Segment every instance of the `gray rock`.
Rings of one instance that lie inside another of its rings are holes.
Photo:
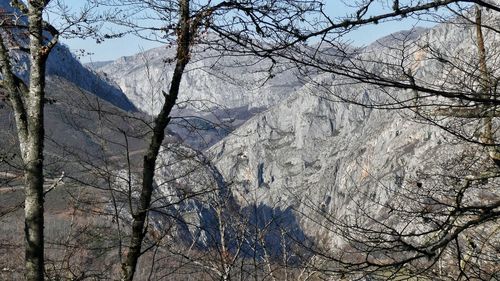
[[[445,163],[462,152],[467,144],[458,144],[454,137],[435,126],[426,124],[409,111],[377,110],[340,102],[332,102],[336,96],[348,97],[369,106],[373,103],[383,103],[391,99],[386,94],[373,86],[344,79],[338,80],[327,74],[320,74],[314,83],[310,83],[287,99],[251,119],[209,150],[226,181],[230,182],[236,201],[243,205],[259,203],[293,209],[298,216],[307,235],[318,238],[327,235],[335,236],[334,232],[321,226],[324,218],[349,218],[359,217],[361,211],[368,210],[376,217],[381,204],[388,202],[398,189],[411,187],[419,171],[439,172],[441,163]],[[427,44],[437,48],[451,57],[457,57],[466,61],[472,61],[476,58],[474,27],[464,26],[460,20],[440,25],[428,31],[418,30],[419,36],[408,36],[410,58],[407,63],[408,68],[412,68],[418,81],[442,86],[449,72],[427,53],[414,53],[417,48]],[[401,34],[375,43],[364,50],[360,57],[366,59],[375,58],[385,62],[398,62],[393,58],[397,51],[392,48],[401,42]],[[498,34],[487,32],[488,47],[495,48],[498,43]],[[389,90],[389,94],[403,98],[412,96],[411,92]],[[499,22],[486,11],[486,21],[497,26]],[[321,90],[317,83],[327,87],[328,91]],[[376,70],[378,66],[368,64],[369,69]],[[494,66],[497,59],[493,57],[489,64]],[[439,98],[432,98],[429,102],[443,101]],[[382,67],[380,71],[391,71]]]

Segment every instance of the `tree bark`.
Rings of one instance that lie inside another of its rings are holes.
[[[43,187],[44,181],[43,170],[44,122],[43,109],[44,111],[45,63],[47,54],[44,51],[42,32],[43,32],[42,12],[45,5],[44,1],[30,1],[29,9],[30,57],[30,70],[29,91],[26,108],[27,114],[27,120],[28,138],[23,153],[25,168],[25,240],[26,276],[27,280],[43,280],[44,272],[44,200]]]
[[[147,214],[150,207],[153,188],[154,177],[156,162],[164,136],[164,131],[170,121],[169,115],[176,102],[179,92],[180,84],[185,67],[189,62],[191,35],[189,10],[189,0],[181,0],[179,4],[180,12],[180,16],[178,24],[178,34],[177,45],[176,64],[172,78],[170,88],[168,94],[164,93],[165,99],[162,109],[155,119],[154,126],[149,146],[143,161],[143,176],[139,204],[135,212],[132,213],[133,220],[132,225],[132,231],[130,245],[126,260],[122,265],[122,280],[133,280],[139,258],[141,254],[142,243],[145,235],[145,227],[147,218]]]
[[[491,92],[491,80],[487,64],[487,58],[483,32],[482,31],[482,14],[481,9],[477,4],[475,8],[476,16],[476,23],[475,21],[478,52],[480,73],[480,94],[483,98],[490,99],[494,98]],[[484,111],[486,115],[483,119],[483,130],[482,137],[485,144],[489,146],[489,156],[500,168],[500,154],[497,150],[493,134],[493,117],[495,117],[496,106],[488,104],[484,104]]]
[[[25,274],[26,280],[44,281],[44,205],[44,193],[43,189],[44,179],[43,173],[44,119],[43,113],[44,107],[45,65],[48,54],[57,41],[57,37],[53,38],[51,46],[45,46],[43,40],[43,25],[42,12],[49,1],[29,1],[29,7],[15,0],[11,3],[23,13],[27,13],[28,20],[30,67],[29,82],[28,86],[14,74],[11,64],[6,39],[2,34],[0,42],[0,60],[3,79],[3,86],[6,91],[14,112],[22,159],[24,166],[25,213]]]

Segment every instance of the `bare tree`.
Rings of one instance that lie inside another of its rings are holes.
[[[146,233],[147,219],[151,206],[151,200],[154,188],[154,179],[158,157],[165,134],[165,129],[171,120],[171,114],[181,90],[180,85],[186,66],[190,61],[194,46],[207,39],[206,45],[214,44],[224,47],[221,42],[221,38],[203,37],[207,30],[225,28],[227,33],[239,33],[243,37],[245,32],[254,36],[264,37],[263,29],[270,33],[273,26],[281,26],[280,30],[285,30],[285,25],[305,18],[306,13],[316,7],[316,1],[280,1],[270,4],[259,1],[248,3],[244,1],[225,1],[218,3],[208,2],[204,4],[196,3],[187,0],[165,3],[153,3],[146,1],[119,3],[129,5],[132,14],[139,9],[146,9],[157,13],[159,17],[154,20],[160,21],[165,27],[142,26],[143,22],[139,21],[134,21],[126,17],[113,17],[118,24],[127,26],[131,28],[129,32],[144,36],[142,31],[154,32],[153,39],[168,39],[175,38],[176,55],[174,59],[175,64],[168,92],[163,92],[164,100],[160,112],[155,116],[149,140],[149,146],[144,156],[142,169],[140,198],[137,207],[131,211],[132,217],[132,226],[131,237],[126,258],[122,265],[123,273],[122,280],[132,280],[138,264],[138,260],[142,253],[142,246]],[[112,1],[104,1],[103,5],[112,6],[119,4]],[[256,29],[258,33],[253,33],[252,29]],[[228,252],[222,247],[222,253]],[[271,18],[276,14],[278,18]]]
[[[78,29],[87,24],[80,25],[86,20],[93,21],[86,15],[90,6],[84,8],[80,17],[68,13],[66,20],[59,30],[43,19],[52,1],[18,1],[11,1],[0,12],[1,21],[0,42],[0,63],[2,79],[1,88],[3,99],[14,114],[21,161],[22,165],[21,169],[24,176],[24,185],[25,201],[20,207],[24,207],[25,259],[25,275],[27,280],[44,280],[44,196],[50,190],[44,190],[44,140],[45,136],[44,119],[44,106],[50,101],[45,94],[47,60],[51,51],[57,46],[60,35],[71,31],[76,34],[72,28]],[[26,70],[18,62],[24,58],[28,61]],[[52,5],[53,9],[65,7],[60,1]],[[90,24],[86,31],[91,32]]]
[[[339,20],[328,17],[320,1],[240,1],[202,2],[180,0],[176,1],[98,1],[108,6],[125,5],[125,15],[136,14],[138,10],[147,9],[159,13],[153,26],[143,25],[149,22],[136,22],[119,12],[105,19],[129,28],[127,32],[151,39],[169,42],[176,48],[175,63],[168,92],[163,92],[161,111],[154,117],[147,137],[149,142],[142,161],[138,204],[129,204],[131,219],[131,232],[123,231],[124,224],[117,226],[119,235],[119,256],[126,252],[126,257],[121,262],[122,280],[132,280],[138,267],[139,258],[152,248],[143,247],[149,233],[148,218],[154,209],[155,176],[158,169],[158,157],[164,144],[165,130],[172,120],[172,112],[183,90],[180,85],[187,66],[190,62],[196,47],[217,52],[222,56],[243,56],[251,54],[262,59],[264,67],[271,77],[279,58],[295,63],[297,68],[308,71],[315,70],[345,77],[333,83],[366,83],[375,87],[388,96],[366,105],[359,97],[332,95],[330,98],[374,108],[410,108],[419,116],[470,142],[487,148],[490,159],[498,162],[497,127],[497,73],[493,59],[484,38],[483,28],[496,33],[496,26],[483,23],[480,8],[476,12],[476,20],[470,20],[476,29],[478,48],[474,63],[470,65],[435,48],[411,43],[409,37],[399,41],[403,44],[390,48],[396,59],[388,63],[379,61],[379,57],[361,54],[363,50],[347,47],[338,41],[339,36],[365,24],[387,21],[406,16],[426,16],[428,8],[451,8],[470,1],[392,1],[392,10],[373,16],[368,12],[376,1],[362,1],[352,16]],[[43,119],[45,72],[45,62],[50,51],[57,42],[59,33],[42,19],[42,14],[50,1],[32,1],[26,6],[21,1],[13,1],[17,8],[26,16],[19,21],[16,13],[3,13],[0,52],[4,94],[14,110],[23,162],[25,166],[26,198],[26,257],[27,279],[32,280],[43,280],[43,159]],[[487,190],[495,183],[498,171],[488,165],[489,172],[463,175],[453,184],[434,183],[442,188],[447,199],[414,193],[396,193],[402,203],[411,200],[421,203],[412,210],[391,211],[397,218],[428,219],[423,213],[430,205],[424,200],[430,200],[441,207],[433,209],[442,216],[432,222],[433,229],[425,232],[427,236],[437,235],[431,246],[410,244],[402,238],[424,234],[393,233],[380,217],[367,219],[380,227],[372,236],[365,224],[353,224],[348,221],[334,221],[335,225],[353,229],[352,233],[338,233],[353,241],[357,255],[371,251],[375,253],[361,262],[343,260],[337,257],[330,259],[345,267],[337,271],[354,268],[367,271],[400,266],[440,254],[442,249],[451,249],[457,252],[460,274],[467,275],[467,265],[471,260],[473,249],[463,250],[469,240],[460,235],[478,226],[482,227],[498,218],[498,199],[464,205],[464,197],[472,198],[481,190]],[[217,250],[220,260],[212,268],[222,280],[230,279],[232,271],[241,260],[228,249],[223,207],[217,206],[220,241]],[[408,52],[414,54],[423,50],[429,55],[428,60],[437,60],[455,81],[441,84],[431,83],[415,74],[417,61],[407,59]],[[282,262],[274,262],[264,240],[266,230],[257,225],[253,234],[254,253],[261,250],[269,277],[277,279],[273,271],[282,266],[288,270],[287,253],[284,249]],[[29,83],[18,76],[11,63],[12,50],[17,48],[30,54],[30,76]],[[405,253],[404,259],[393,259],[385,263],[376,263],[369,259],[389,249],[396,249],[393,253]],[[113,167],[99,167],[101,174],[108,178],[107,184],[112,185]],[[494,253],[490,238],[483,238],[481,244],[489,256]],[[498,7],[489,1],[471,1],[482,7],[498,12]],[[28,31],[30,38],[28,48],[21,41],[18,30]],[[326,264],[311,260],[308,277],[322,270],[313,266]],[[400,210],[391,203],[378,202],[387,210]],[[443,123],[439,117],[451,117],[460,123]],[[321,38],[313,48],[305,43],[311,38]],[[236,241],[242,248],[247,237],[242,235]],[[471,129],[463,121],[473,119],[476,125]],[[242,228],[249,228],[249,223],[240,218]],[[461,83],[460,78],[473,77],[469,83]],[[312,254],[316,258],[326,254],[318,250]],[[126,178],[130,187],[131,163]],[[377,244],[382,238],[394,244]],[[463,14],[465,10],[451,9],[453,13]],[[103,36],[108,38],[124,35],[120,33]],[[52,33],[49,39],[45,38],[44,31]],[[331,52],[323,47],[334,47],[335,53]],[[152,245],[158,245],[162,239],[157,238]],[[457,242],[455,247],[447,248],[451,242]],[[394,91],[407,90],[402,96]],[[126,160],[131,161],[128,146]],[[118,222],[119,212],[116,207],[115,216]],[[441,213],[444,208],[451,209],[445,214]],[[331,85],[317,84],[324,89]],[[124,193],[130,197],[132,188]],[[429,180],[437,180],[432,175],[428,175]],[[111,198],[116,190],[111,187]],[[319,16],[320,20],[313,19],[312,15]],[[441,182],[450,179],[441,177]],[[122,239],[129,234],[131,239]],[[455,199],[451,204],[448,197]]]
[[[50,51],[58,41],[58,33],[52,29],[52,38],[48,43],[44,40],[43,33],[47,26],[42,19],[42,14],[49,1],[31,1],[27,7],[22,2],[14,1],[13,5],[20,11],[27,21],[20,27],[17,22],[17,16],[15,12],[8,13],[4,12],[2,16],[2,41],[0,45],[0,55],[4,88],[15,113],[18,135],[23,162],[25,166],[25,219],[26,279],[31,280],[43,280],[44,272],[43,202],[44,193],[43,186],[44,182],[43,171],[43,142],[44,136],[43,119],[45,75],[45,64]],[[24,40],[24,38],[19,38],[19,34],[25,31],[29,33],[29,42],[28,49],[30,56],[30,73],[29,82],[25,82],[17,76],[12,66],[8,47],[14,46],[24,48],[15,40]]]

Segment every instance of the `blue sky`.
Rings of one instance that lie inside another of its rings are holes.
[[[61,42],[67,45],[76,53],[80,53],[76,51],[82,49],[91,54],[89,55],[80,56],[80,60],[83,62],[114,60],[120,57],[132,55],[147,49],[161,46],[161,43],[142,40],[133,36],[127,36],[127,37],[109,40],[99,44],[96,43],[95,40],[89,39],[84,40],[80,39],[62,39]],[[366,26],[348,34],[345,39],[349,40],[356,45],[365,45],[370,43],[383,36],[402,30],[411,29],[414,25],[431,27],[433,23],[418,21],[411,19],[407,19],[403,21],[392,22]],[[339,17],[353,12],[339,0],[325,0],[327,11],[330,16]],[[370,13],[374,14],[379,13],[385,8],[383,5],[376,5]],[[70,5],[75,5],[73,1],[69,1]]]

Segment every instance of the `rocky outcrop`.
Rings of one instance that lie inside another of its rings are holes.
[[[331,102],[304,89],[276,107],[251,119],[243,126],[234,132],[235,136],[228,137],[210,149],[216,164],[228,182],[232,182],[231,187],[237,201],[241,204],[263,204],[284,208],[291,207],[298,214],[307,214],[303,217],[332,215],[341,216],[354,212],[357,204],[363,203],[370,204],[370,199],[386,201],[390,195],[388,191],[399,188],[418,170],[431,165],[433,159],[450,153],[444,144],[445,138],[438,128],[412,122],[405,117],[391,112],[367,109],[352,105]],[[307,229],[309,235],[317,236],[321,229],[304,220],[302,229]],[[345,91],[364,91],[363,87],[350,87],[341,89]]]
[[[261,257],[279,258],[285,250],[291,253],[291,249],[296,242],[307,243],[309,239],[302,230],[291,208],[282,208],[260,203],[242,205],[235,200],[229,185],[214,165],[203,154],[170,139],[161,150],[157,162],[157,171],[151,209],[149,215],[149,234],[153,237],[165,237],[172,241],[189,249],[220,252],[225,251],[240,258],[257,256]],[[106,208],[111,214],[119,210],[119,215],[127,224],[132,220],[129,209],[129,201],[135,204],[139,199],[140,177],[134,173],[130,178],[126,169],[115,175],[114,187],[118,195]],[[290,255],[290,261],[299,259]]]
[[[401,98],[412,97],[412,92],[390,90],[386,92],[370,85],[344,79],[339,81],[329,75],[320,74],[313,83],[307,85],[279,104],[254,117],[209,150],[217,166],[227,181],[233,183],[232,187],[236,200],[242,204],[260,203],[283,208],[291,207],[301,219],[301,225],[307,234],[317,238],[334,233],[322,224],[325,218],[345,218],[369,210],[375,215],[382,204],[389,201],[399,188],[417,188],[417,172],[440,172],[440,165],[461,154],[466,146],[436,126],[424,122],[409,110],[392,110],[370,109],[371,102],[382,103],[391,99],[387,93]],[[474,27],[457,20],[437,27],[428,31],[419,30],[420,36],[411,36],[407,33],[400,33],[377,42],[365,49],[360,57],[366,61],[375,57],[383,62],[394,62],[394,56],[402,50],[399,44],[403,41],[410,46],[407,51],[415,56],[408,56],[405,66],[412,69],[416,78],[420,82],[446,87],[451,73],[429,54],[430,50],[441,50],[446,56],[474,62],[475,52]],[[366,105],[367,107],[339,102],[338,96],[348,97]],[[498,39],[487,37],[493,48]],[[495,32],[488,32],[487,36],[495,36]],[[373,71],[379,66],[368,66]],[[499,25],[490,19],[490,23]]]
[[[278,103],[304,84],[296,78],[294,71],[283,65],[272,66],[260,58],[249,56],[230,56],[222,57],[214,50],[205,50],[201,45],[198,49],[194,50],[193,57],[183,77],[178,104],[173,112],[174,117],[169,128],[173,134],[177,134],[186,143],[197,149],[204,149],[212,145],[226,136],[232,131],[254,115]],[[95,69],[106,79],[113,82],[124,91],[137,108],[149,114],[156,114],[161,107],[163,99],[162,91],[168,91],[171,76],[173,69],[173,59],[175,52],[175,48],[171,46],[152,49],[133,56],[120,58],[112,63],[108,63]]]
[[[302,85],[291,71],[282,66],[269,71],[270,65],[261,59],[252,56],[222,57],[214,51],[206,50],[201,47],[194,51],[193,57],[183,78],[179,100],[178,107],[193,109],[198,112],[215,109],[230,109],[246,107],[250,109],[257,108],[267,108],[277,103]],[[168,91],[171,74],[174,66],[172,60],[175,54],[175,47],[164,47],[157,48],[132,56],[120,58],[112,63],[96,68],[103,75],[116,83],[126,94],[137,107],[146,113],[153,114],[159,111],[163,97],[161,91]],[[268,75],[272,75],[271,80]]]

